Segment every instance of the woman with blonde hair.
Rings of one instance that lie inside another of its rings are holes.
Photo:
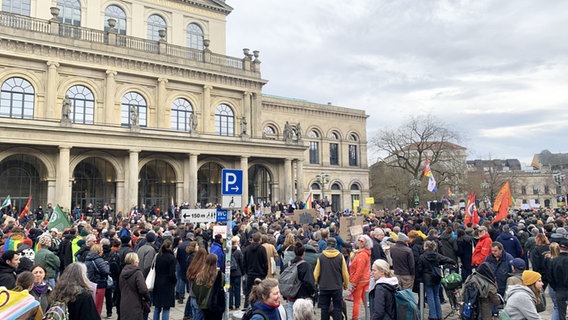
[[[376,281],[374,289],[369,294],[371,309],[371,320],[385,320],[396,319],[395,297],[394,294],[399,287],[398,280],[393,273],[388,262],[381,259],[376,259],[372,266],[372,273],[373,277]]]
[[[552,242],[549,246],[549,252],[545,253],[544,258],[545,272],[542,273],[544,286],[543,285],[542,291],[544,292],[546,289],[548,287],[550,297],[553,303],[553,310],[551,316],[551,320],[558,320],[559,318],[558,309],[558,305],[556,299],[556,291],[551,286],[547,286],[548,280],[550,276],[549,272],[550,262],[557,257],[560,253],[560,245],[556,242]]]
[[[267,235],[262,235],[261,240],[262,245],[265,249],[267,254],[268,270],[267,277],[270,278],[275,276],[276,270],[275,271],[276,266],[275,262],[278,257],[278,253],[277,253],[276,249],[272,243],[270,243],[269,238]]]
[[[119,279],[119,287],[121,292],[121,296],[119,308],[121,309],[120,314],[120,320],[140,320],[144,319],[144,315],[150,313],[150,297],[149,292],[146,286],[142,270],[139,267],[139,258],[137,254],[132,251],[125,256],[125,265],[120,274]]]
[[[371,250],[373,246],[373,243],[370,237],[366,235],[359,236],[357,241],[358,249],[350,265],[349,270],[350,273],[349,280],[352,287],[353,302],[352,315],[352,319],[359,319],[360,303],[362,300],[364,305],[366,305],[365,294],[369,287],[370,275],[368,267],[371,263]]]
[[[282,259],[281,272],[287,267],[290,261],[294,259],[295,255],[294,251],[294,247],[296,240],[295,235],[291,232],[286,235],[284,242],[279,251],[281,255]]]
[[[508,288],[505,300],[507,301],[503,311],[513,320],[538,320],[542,319],[537,311],[536,305],[540,303],[542,289],[543,287],[542,277],[540,273],[530,270],[525,270],[522,275],[522,285],[513,285]]]

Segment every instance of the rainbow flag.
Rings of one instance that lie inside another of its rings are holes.
[[[24,238],[24,235],[17,233],[9,236],[4,244],[3,252],[4,251],[5,252],[9,250],[12,250],[17,251],[18,245],[23,242]]]
[[[0,319],[11,320],[19,319],[22,317],[26,319],[33,315],[34,309],[38,309],[33,319],[35,320],[39,320],[43,318],[43,313],[39,304],[32,295],[29,294],[27,290],[21,291],[14,291],[8,290],[4,287],[0,287],[0,296],[4,297],[0,306]]]

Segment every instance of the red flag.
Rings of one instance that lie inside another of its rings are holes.
[[[22,219],[24,217],[27,212],[29,212],[29,207],[32,200],[32,197],[31,194],[27,202],[27,203],[23,209],[19,217],[19,219]]]
[[[479,225],[480,220],[478,212],[476,207],[474,205],[474,211],[473,216],[472,225],[475,226]]]
[[[492,222],[497,222],[506,218],[507,216],[509,207],[512,203],[512,194],[511,194],[509,182],[507,181],[503,186],[495,199],[494,204],[493,211],[498,212]]]
[[[466,225],[471,222],[473,225],[473,221],[472,220],[475,209],[475,195],[472,191],[469,196],[465,212],[464,222]]]

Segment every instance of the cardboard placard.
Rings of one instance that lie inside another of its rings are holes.
[[[363,224],[364,218],[363,216],[346,216],[344,217],[340,217],[340,226],[339,231],[340,235],[344,241],[351,243],[353,242],[355,238],[351,235],[350,228],[354,226],[361,226],[361,229]]]
[[[317,218],[319,216],[319,212],[315,209],[305,209],[303,210],[295,210],[291,220],[301,225],[313,223]]]
[[[358,236],[363,234],[363,226],[361,225],[357,225],[355,226],[351,226],[349,229],[350,234],[354,237]]]

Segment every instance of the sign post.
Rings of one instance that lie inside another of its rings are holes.
[[[222,169],[222,207],[229,210],[218,210],[216,218],[217,222],[226,221],[226,232],[225,277],[225,292],[226,300],[224,316],[225,320],[229,320],[229,300],[230,278],[231,253],[232,223],[232,219],[233,209],[241,207],[243,176],[242,170]]]

